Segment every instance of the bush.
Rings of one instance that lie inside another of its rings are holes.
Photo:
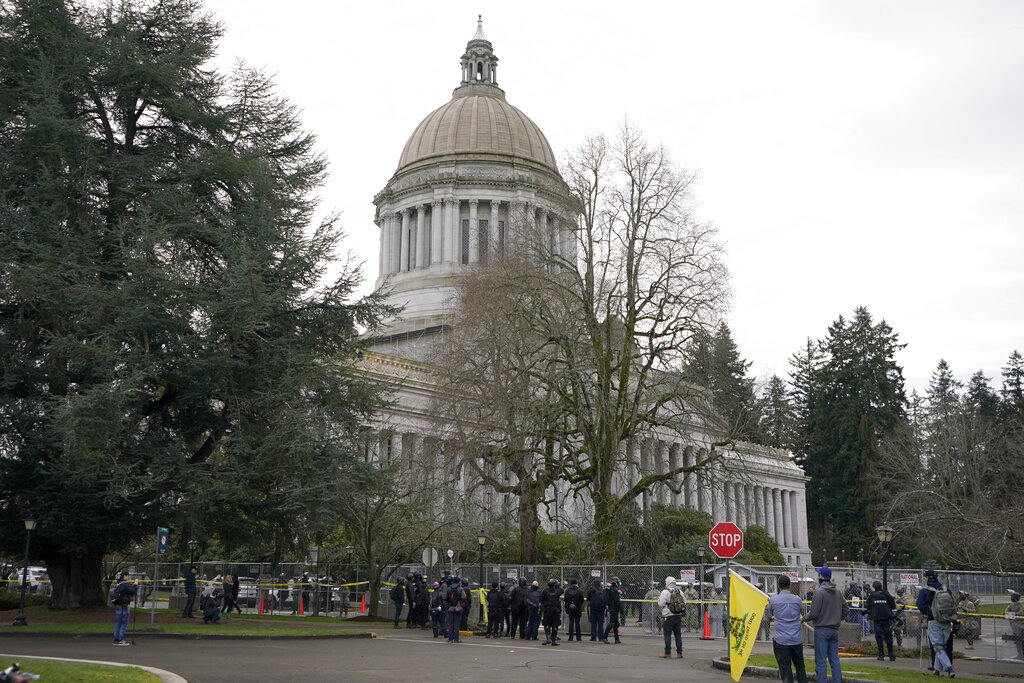
[[[0,611],[18,609],[20,605],[20,592],[0,591]],[[49,606],[49,596],[26,593],[25,600],[26,606]]]

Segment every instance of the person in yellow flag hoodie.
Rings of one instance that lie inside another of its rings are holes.
[[[729,646],[731,675],[734,681],[739,681],[751,653],[763,614],[768,601],[768,596],[730,569],[729,612]]]

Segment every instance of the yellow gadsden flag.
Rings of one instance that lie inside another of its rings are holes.
[[[729,618],[730,627],[729,640],[729,647],[731,675],[734,681],[739,681],[744,670],[756,638],[768,600],[768,596],[730,569]]]

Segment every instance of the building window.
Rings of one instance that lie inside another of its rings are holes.
[[[468,264],[469,246],[469,219],[462,219],[461,244],[462,250],[460,262],[463,264]]]

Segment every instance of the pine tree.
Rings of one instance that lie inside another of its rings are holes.
[[[760,430],[763,435],[765,445],[777,448],[792,448],[795,440],[795,414],[786,383],[777,375],[773,375],[765,388],[764,395],[761,402],[761,421]]]

